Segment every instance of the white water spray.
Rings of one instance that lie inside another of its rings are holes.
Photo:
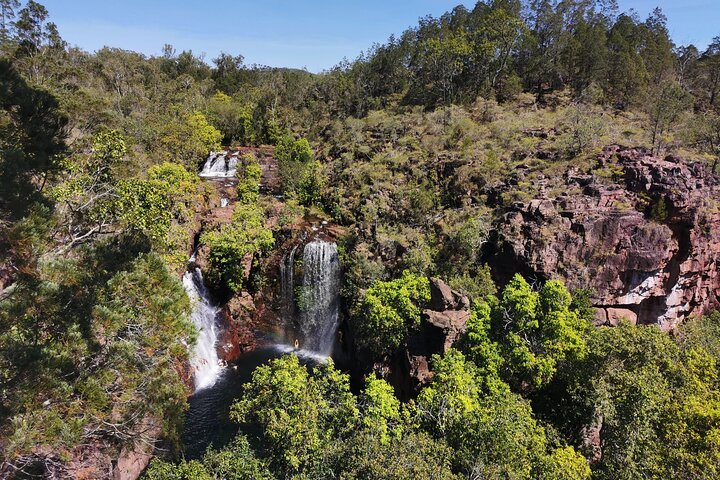
[[[317,239],[306,245],[303,254],[302,309],[300,317],[300,327],[304,342],[303,349],[323,355],[329,355],[332,351],[340,318],[339,311],[340,300],[339,295],[341,279],[341,271],[336,244]]]
[[[238,159],[236,155],[225,151],[219,152],[211,152],[206,161],[199,175],[199,176],[207,178],[219,178],[236,177],[236,172]]]
[[[193,305],[192,320],[199,332],[194,352],[192,353],[191,364],[193,368],[194,385],[196,391],[213,385],[220,374],[222,368],[217,353],[216,346],[218,339],[218,331],[216,323],[216,319],[219,309],[213,304],[199,268],[195,268],[183,275],[183,285]]]

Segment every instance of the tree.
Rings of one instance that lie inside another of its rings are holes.
[[[717,102],[718,96],[720,92],[720,36],[715,37],[698,61],[701,75],[701,83],[705,91],[707,101],[710,106],[715,107]]]
[[[11,39],[12,34],[13,22],[16,14],[16,10],[20,7],[20,0],[0,0],[0,43],[4,43]]]
[[[458,480],[463,477],[453,474],[451,462],[452,451],[444,442],[439,441],[422,431],[412,431],[387,443],[378,442],[376,438],[366,436],[362,432],[349,440],[344,446],[344,451],[341,460],[341,478],[350,480],[371,479],[398,480]]]
[[[81,243],[86,242],[103,233],[107,233],[108,227],[116,221],[113,207],[116,197],[118,171],[126,159],[127,147],[124,136],[118,130],[103,130],[95,134],[90,141],[89,153],[79,152],[74,156],[73,162],[62,182],[52,187],[50,194],[60,207],[60,211],[65,217],[66,242],[62,248],[68,250]]]
[[[710,111],[696,113],[690,121],[686,133],[686,139],[697,148],[701,151],[714,157],[711,170],[716,172],[720,158],[720,115]]]
[[[47,271],[19,280],[14,297],[0,301],[0,375],[2,379],[1,407],[9,421],[4,437],[4,458],[20,468],[23,464],[51,462],[52,458],[47,452],[70,452],[77,444],[102,441],[111,448],[119,448],[127,442],[149,443],[156,439],[147,432],[159,426],[162,435],[172,444],[177,442],[188,393],[174,365],[188,361],[188,346],[193,343],[196,332],[189,319],[190,303],[182,286],[175,275],[168,272],[162,260],[155,254],[138,254],[138,246],[129,242],[118,241],[97,245],[78,258],[58,260],[57,271]]]
[[[280,174],[283,184],[283,189],[286,193],[297,194],[301,183],[305,184],[305,199],[310,205],[318,200],[317,195],[321,186],[322,178],[312,178],[313,173],[317,173],[318,164],[313,161],[314,154],[307,139],[303,138],[295,140],[286,134],[278,140],[275,152],[275,157],[278,162]]]
[[[642,57],[639,52],[641,40],[640,29],[635,18],[622,14],[617,18],[608,35],[608,47],[610,51],[608,76],[608,83],[610,98],[614,103],[623,108],[640,103],[644,98],[649,78],[649,73]]]
[[[663,82],[652,89],[649,101],[647,105],[646,110],[648,115],[649,127],[652,148],[654,153],[658,154],[665,142],[663,136],[679,119],[683,113],[689,109],[692,104],[692,96],[681,87],[678,83],[674,82]]]
[[[406,271],[400,278],[390,281],[375,280],[361,298],[355,313],[355,324],[358,331],[358,341],[363,347],[367,348],[375,355],[389,354],[402,343],[410,330],[418,327],[420,323],[420,314],[423,304],[430,300],[430,286],[429,281],[426,277],[418,276]]]
[[[461,353],[451,349],[444,357],[432,356],[433,377],[431,383],[421,391],[417,401],[420,420],[428,431],[447,442],[454,450],[454,465],[469,478],[553,478],[588,479],[590,471],[584,458],[571,447],[551,448],[544,430],[534,419],[528,402],[510,391],[507,386],[483,392],[482,383],[475,365],[467,361]],[[561,476],[555,477],[547,476],[552,470],[562,472]]]
[[[571,83],[576,95],[580,96],[592,84],[602,88],[607,88],[606,82],[609,68],[608,31],[607,19],[601,15],[595,15],[587,19],[579,20],[563,54],[564,62],[566,62]]]
[[[223,52],[218,57],[212,60],[216,67],[213,73],[213,78],[218,89],[228,95],[233,95],[238,92],[242,79],[242,73],[244,58],[242,55],[233,56]]]
[[[29,0],[25,6],[19,11],[17,20],[14,25],[19,43],[26,53],[30,54],[40,49],[43,41],[47,34],[44,30],[44,26],[48,16],[48,11],[44,6],[33,0]]]
[[[219,478],[237,480],[274,480],[263,461],[259,459],[251,448],[246,437],[242,435],[237,435],[230,444],[219,450],[209,449],[200,462],[196,460],[184,461],[174,464],[155,459],[149,465],[142,478],[146,480],[209,480]]]
[[[318,160],[312,160],[304,168],[299,182],[297,186],[297,197],[300,204],[309,207],[320,205],[323,191],[326,181],[322,167]]]
[[[233,406],[231,416],[252,434],[259,447],[259,454],[267,460],[270,468],[280,479],[300,474],[309,477],[327,477],[332,471],[332,455],[338,442],[350,434],[357,421],[358,413],[353,395],[350,391],[348,376],[336,370],[332,363],[316,367],[312,374],[302,365],[294,355],[288,355],[257,368],[254,372],[251,381],[244,387],[242,397]]]
[[[641,55],[650,76],[650,81],[654,84],[670,79],[674,74],[674,64],[673,43],[670,37],[667,25],[667,17],[663,14],[661,9],[656,7],[644,23],[641,30],[642,44]]]
[[[219,229],[204,232],[199,241],[210,249],[208,257],[210,267],[207,280],[217,288],[230,293],[237,291],[243,286],[248,274],[247,269],[255,255],[264,253],[271,248],[274,243],[272,232],[263,225],[262,213],[256,204],[237,204],[231,223],[222,225]]]
[[[542,100],[546,88],[555,86],[558,82],[561,75],[559,57],[564,48],[563,21],[566,8],[570,3],[558,3],[553,0],[530,0],[527,5],[527,17],[526,21],[530,29],[530,33],[527,37],[522,59],[524,64],[523,73],[527,86],[536,91],[538,100]]]
[[[487,95],[487,90],[495,90],[496,95],[500,97],[504,80],[511,76],[513,57],[517,54],[528,31],[526,25],[520,17],[519,12],[510,5],[500,2],[494,2],[489,6],[479,2],[471,13],[469,18],[471,44],[473,51],[471,55],[471,62],[466,66],[466,70],[463,75],[470,77],[468,83],[477,85],[474,93]]]
[[[210,151],[218,150],[223,137],[222,133],[210,124],[202,113],[194,112],[180,115],[161,129],[159,140],[159,148],[166,160],[176,162],[181,164],[191,171],[196,171],[198,164],[207,156]]]
[[[232,98],[218,90],[209,101],[207,112],[208,119],[210,123],[223,133],[223,144],[231,144],[234,142],[238,142],[243,145],[252,145],[260,140],[258,133],[255,129],[253,122],[253,110],[251,105]]]
[[[521,392],[544,387],[551,381],[559,365],[565,362],[574,362],[584,358],[587,352],[586,335],[590,327],[589,320],[571,308],[572,298],[563,284],[557,281],[547,281],[539,291],[534,291],[521,276],[515,275],[504,289],[499,300],[491,297],[486,301],[476,302],[468,326],[464,348],[482,370],[490,391],[497,383],[495,376],[499,372],[504,379]]]
[[[447,104],[456,99],[458,87],[456,81],[463,72],[465,64],[465,58],[471,54],[471,47],[466,34],[462,32],[450,32],[442,38],[432,37],[425,40],[419,45],[417,57],[414,69],[415,76],[414,81],[414,87],[421,102],[428,105]]]
[[[253,154],[249,153],[242,156],[238,164],[238,168],[236,174],[238,181],[237,189],[238,193],[238,200],[241,204],[248,205],[252,205],[257,204],[259,197],[259,186],[261,182],[262,170],[257,158]]]
[[[49,93],[29,86],[8,60],[0,59],[0,213],[4,216],[10,215],[15,218],[23,215],[34,200],[41,199],[44,188],[64,168],[60,157],[67,151],[64,143],[67,118],[61,114],[57,99]]]
[[[373,441],[382,445],[387,445],[393,440],[399,439],[403,436],[407,420],[405,416],[406,410],[395,396],[393,389],[386,381],[371,376],[366,379],[366,386],[358,402],[361,409],[362,424],[368,435],[372,437]]]
[[[671,378],[678,362],[678,350],[671,338],[654,326],[635,327],[623,322],[619,327],[602,329],[590,337],[588,355],[575,376],[577,398],[585,408],[583,415],[587,423],[598,422],[601,427],[601,459],[594,472],[599,478],[637,478],[657,472],[658,465],[662,462],[663,451],[656,427],[660,424],[664,409],[671,400]]]

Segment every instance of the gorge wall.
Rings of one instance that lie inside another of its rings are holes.
[[[597,309],[597,323],[614,325],[622,318],[643,324],[656,323],[668,331],[683,319],[718,307],[720,294],[720,178],[704,164],[688,161],[672,156],[662,159],[652,155],[647,150],[614,145],[606,148],[598,158],[600,170],[610,175],[588,174],[567,170],[564,179],[565,191],[552,198],[546,193],[526,203],[516,203],[497,223],[485,254],[498,279],[505,280],[515,273],[542,279],[563,279],[570,288],[589,287],[592,291],[592,301]]]

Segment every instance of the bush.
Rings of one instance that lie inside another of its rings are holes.
[[[238,202],[245,205],[256,204],[259,199],[259,185],[261,181],[262,171],[261,167],[256,157],[252,154],[245,154],[240,160],[236,174],[238,178],[237,193],[238,191]]]
[[[274,243],[272,232],[263,225],[262,213],[256,205],[246,205],[238,204],[234,212],[232,222],[222,226],[218,229],[204,233],[199,241],[210,248],[208,280],[214,287],[232,292],[242,289],[246,275],[245,266],[248,260],[256,254],[263,253],[270,249]]]
[[[430,283],[426,277],[412,274],[406,271],[400,278],[390,281],[374,281],[360,300],[355,319],[358,331],[358,342],[377,356],[389,353],[401,345],[410,330],[419,326],[421,309],[424,304],[430,300]]]

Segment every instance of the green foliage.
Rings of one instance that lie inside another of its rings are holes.
[[[603,441],[607,445],[603,450],[603,458],[595,474],[600,478],[636,478],[645,474],[658,473],[656,469],[663,456],[656,428],[661,420],[663,409],[671,398],[670,377],[678,362],[678,351],[671,338],[655,327],[637,328],[623,323],[617,328],[601,330],[590,339],[589,354],[576,378],[580,385],[579,396],[588,406],[587,421],[602,417]]]
[[[38,198],[46,181],[59,173],[63,165],[59,158],[65,151],[64,141],[67,118],[62,115],[57,99],[46,91],[29,85],[8,60],[0,58],[0,215],[18,218],[25,213],[31,201]]]
[[[607,132],[608,128],[607,122],[600,111],[589,106],[580,104],[570,108],[565,118],[563,127],[567,129],[560,141],[560,148],[570,157],[574,157],[591,149],[598,146],[601,138]]]
[[[483,381],[480,373],[473,363],[468,362],[461,353],[452,350],[442,357],[433,356],[433,378],[431,384],[421,391],[417,401],[417,407],[426,429],[443,439],[454,449],[454,463],[462,472],[481,478],[555,478],[547,475],[554,471],[561,471],[565,475],[556,478],[589,478],[590,471],[585,460],[569,446],[559,450],[550,450],[543,428],[534,420],[529,404],[500,383],[490,390],[482,388]]]
[[[87,444],[113,454],[130,445],[155,441],[142,434],[161,422],[164,445],[176,443],[187,392],[179,377],[193,336],[185,293],[158,255],[175,267],[183,267],[203,197],[195,172],[200,161],[222,143],[275,144],[286,200],[280,226],[296,223],[304,210],[322,206],[354,235],[343,247],[344,297],[352,308],[357,343],[377,356],[393,352],[419,323],[419,314],[428,297],[426,274],[440,275],[472,297],[473,309],[461,348],[433,361],[434,378],[415,403],[401,404],[384,381],[371,376],[359,397],[351,396],[347,378],[329,366],[309,371],[288,359],[260,370],[235,410],[244,430],[229,446],[207,452],[201,462],[152,463],[147,478],[569,478],[588,478],[588,464],[570,445],[583,445],[596,478],[718,478],[720,434],[718,316],[689,321],[671,338],[655,329],[625,325],[596,332],[587,326],[594,314],[587,292],[568,292],[556,281],[536,290],[517,277],[496,297],[489,269],[480,262],[492,225],[504,215],[503,206],[535,197],[541,179],[552,199],[566,185],[564,173],[573,167],[609,182],[620,182],[623,170],[611,163],[593,170],[587,158],[603,143],[642,144],[648,130],[654,151],[684,149],[714,161],[719,151],[720,41],[714,39],[705,51],[672,45],[664,16],[656,10],[645,20],[613,10],[612,2],[492,1],[421,19],[417,26],[320,75],[288,69],[245,66],[242,57],[222,53],[211,67],[189,50],[178,54],[168,44],[159,58],[108,47],[91,54],[66,45],[42,4],[1,1],[0,50],[13,61],[0,61],[0,281],[0,439],[2,458],[34,475],[54,475],[43,467],[76,458]],[[225,290],[241,288],[256,258],[274,244],[258,205],[259,168],[247,157],[239,166],[239,204],[231,224],[204,233],[202,241],[210,251],[208,281]],[[668,206],[659,198],[647,211],[654,220],[665,221]],[[591,448],[582,432],[599,432],[600,444]],[[676,131],[687,133],[682,145]]]
[[[0,369],[2,373],[1,406],[9,421],[4,438],[7,458],[23,458],[41,447],[65,455],[78,444],[92,441],[100,436],[116,447],[127,441],[146,441],[144,432],[151,419],[159,420],[162,434],[173,443],[177,442],[188,393],[174,365],[188,360],[187,345],[193,343],[195,331],[189,320],[189,301],[178,279],[168,272],[160,258],[152,254],[143,254],[135,258],[131,245],[119,245],[126,250],[118,254],[111,245],[87,253],[85,258],[73,261],[58,261],[45,267],[39,276],[27,279],[16,286],[15,295],[0,302]]]
[[[341,478],[349,480],[372,479],[403,480],[457,480],[464,477],[453,474],[450,459],[452,452],[450,448],[441,441],[436,440],[424,432],[411,432],[406,435],[386,443],[377,442],[375,438],[369,438],[362,433],[352,438],[346,445],[344,454],[341,460]]]
[[[161,241],[167,236],[172,220],[172,215],[170,209],[170,200],[167,190],[162,182],[150,180],[141,180],[133,179],[121,181],[118,185],[117,192],[119,197],[118,204],[119,218],[131,229],[146,233],[153,241]]]
[[[238,181],[237,187],[238,195],[238,202],[244,205],[258,204],[259,196],[259,185],[261,182],[262,170],[260,165],[255,156],[251,154],[247,154],[242,157],[238,163],[237,173]]]
[[[189,171],[196,171],[198,164],[205,159],[209,152],[219,149],[223,134],[208,122],[204,115],[198,111],[179,115],[161,127],[158,138],[158,149],[167,161],[179,163],[186,167]]]
[[[500,379],[500,369],[504,361],[500,354],[500,349],[498,344],[492,340],[491,321],[492,307],[482,299],[473,303],[471,315],[467,322],[466,336],[463,340],[463,348],[469,358],[477,367],[485,389],[489,391],[504,388],[504,384]]]
[[[548,280],[539,292],[535,292],[523,278],[516,275],[503,291],[499,302],[493,313],[493,321],[496,326],[496,337],[499,343],[503,357],[507,359],[505,373],[512,384],[527,388],[531,386],[537,388],[547,384],[556,372],[558,363],[580,359],[587,353],[585,334],[588,330],[590,324],[569,308],[571,303],[571,297],[562,283]]]
[[[117,130],[102,131],[95,135],[92,141],[92,155],[96,160],[105,164],[111,164],[123,158],[127,153],[127,147],[123,135]]]
[[[275,157],[278,162],[281,177],[283,184],[283,189],[286,194],[298,194],[303,205],[310,206],[318,202],[324,182],[320,173],[320,164],[313,160],[314,155],[307,139],[303,138],[295,140],[291,137],[286,135],[278,140],[275,151]]]
[[[430,300],[430,293],[429,280],[425,277],[405,272],[400,278],[390,281],[375,280],[361,298],[355,314],[355,323],[358,333],[358,341],[364,347],[369,349],[373,354],[378,355],[390,353],[402,343],[410,330],[419,326],[421,307]]]
[[[545,386],[551,381],[560,363],[580,361],[587,353],[586,337],[589,330],[591,317],[587,310],[572,305],[572,298],[562,283],[550,280],[537,292],[521,277],[517,274],[504,289],[499,300],[489,296],[487,301],[476,301],[468,326],[464,347],[470,356],[482,370],[491,387],[498,373],[512,385],[522,391]]]
[[[336,370],[332,364],[319,367],[316,374],[311,375],[305,366],[301,365],[296,357],[291,355],[272,361],[267,365],[258,367],[253,374],[252,381],[245,386],[242,398],[233,406],[232,415],[240,424],[257,432],[261,455],[268,460],[268,466],[282,478],[294,475],[325,476],[329,471],[334,442],[348,435],[357,421],[358,413],[354,398],[349,389],[348,377]]]
[[[658,154],[660,150],[667,142],[664,137],[665,133],[671,129],[679,119],[682,114],[692,106],[692,96],[677,83],[673,82],[664,82],[651,90],[650,100],[647,105],[648,121],[648,128],[651,138],[651,144],[654,152]]]
[[[226,144],[238,143],[242,145],[251,145],[255,144],[258,137],[253,124],[253,112],[251,106],[227,95],[221,92],[217,92],[210,98],[207,109],[207,117],[209,122],[223,134],[223,143]]]
[[[365,388],[359,401],[363,412],[362,423],[367,432],[382,445],[387,445],[393,440],[400,439],[403,435],[406,420],[404,416],[405,410],[397,399],[391,386],[385,381],[372,377],[368,377]]]
[[[312,160],[304,168],[300,179],[297,186],[297,197],[300,204],[307,207],[318,206],[321,202],[323,189],[326,182],[320,163],[316,160]]]
[[[169,236],[171,226],[175,223],[184,224],[193,219],[192,203],[198,196],[198,177],[189,172],[180,164],[166,163],[151,167],[148,172],[148,179],[142,180],[138,179],[122,180],[118,182],[116,192],[118,198],[116,206],[119,218],[128,228],[146,234],[163,252],[170,248],[183,248],[183,245],[173,245]]]
[[[208,281],[216,287],[234,292],[242,288],[247,277],[246,266],[251,261],[255,255],[267,252],[274,244],[274,239],[271,231],[264,226],[262,212],[257,205],[249,205],[237,204],[231,223],[222,225],[218,229],[205,232],[201,235],[200,242],[208,247],[210,251],[208,256],[210,267],[208,274]]]
[[[262,460],[258,459],[244,436],[238,435],[229,445],[220,450],[208,449],[201,462],[193,460],[188,462],[184,461],[174,464],[154,459],[150,464],[142,478],[146,480],[175,480],[216,479],[221,478],[231,480],[270,480],[274,478],[267,469]]]
[[[212,480],[213,478],[201,463],[196,461],[183,462],[177,465],[164,462],[154,458],[143,475],[142,479],[149,480]]]

